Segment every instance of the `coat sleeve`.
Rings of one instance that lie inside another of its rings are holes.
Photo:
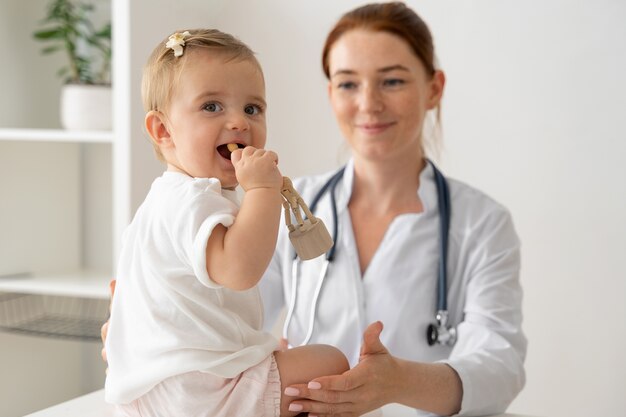
[[[443,362],[448,364],[459,374],[463,387],[463,397],[460,416],[472,416],[503,413],[525,385],[524,361],[526,353],[527,341],[522,331],[522,290],[519,279],[520,263],[520,244],[510,214],[501,207],[483,220],[474,233],[465,238],[476,239],[471,253],[467,254],[465,276],[467,283],[463,321],[457,326],[458,338],[449,358]]]

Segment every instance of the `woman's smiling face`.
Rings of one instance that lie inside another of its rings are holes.
[[[197,50],[190,53],[180,73],[168,107],[166,125],[171,138],[172,147],[163,151],[169,169],[185,173],[193,177],[212,177],[220,179],[223,187],[230,188],[237,186],[235,174],[228,152],[224,152],[225,145],[232,143],[259,148],[263,148],[266,142],[265,95],[264,79],[261,70],[253,60],[230,59],[226,55],[212,51]]]
[[[443,78],[427,74],[425,67],[406,42],[398,36],[385,32],[355,29],[343,34],[333,45],[328,56],[330,78],[329,85],[329,97],[340,128],[356,156],[368,159],[391,158],[397,155],[421,155],[423,126],[426,112],[438,104],[443,87]]]

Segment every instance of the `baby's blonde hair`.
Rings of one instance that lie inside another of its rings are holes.
[[[179,33],[190,32],[184,37],[183,56],[176,57],[172,49],[166,47],[169,36],[158,44],[150,56],[143,70],[142,83],[142,99],[145,112],[156,111],[166,114],[173,92],[176,88],[179,77],[189,56],[198,50],[206,50],[225,55],[228,60],[249,60],[257,65],[262,75],[261,67],[252,50],[243,42],[231,35],[215,29],[190,29],[177,31]],[[159,160],[164,161],[163,155],[157,145],[153,141],[153,146]]]

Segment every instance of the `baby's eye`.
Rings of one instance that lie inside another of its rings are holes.
[[[247,105],[244,109],[244,112],[249,115],[256,115],[261,113],[263,109],[259,106],[258,105],[250,104],[251,105]]]
[[[211,103],[207,103],[203,106],[203,110],[207,111],[208,112],[218,112],[224,109],[223,108],[220,104],[213,102],[209,102]]]

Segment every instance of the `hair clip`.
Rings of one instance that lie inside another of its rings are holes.
[[[185,44],[184,38],[190,35],[190,31],[186,31],[182,33],[176,32],[170,36],[168,41],[165,46],[168,48],[173,50],[175,57],[179,57],[183,55],[183,47]]]

